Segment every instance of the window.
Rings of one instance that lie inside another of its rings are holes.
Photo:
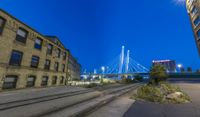
[[[198,11],[199,10],[195,7],[193,7],[191,12],[192,14],[193,17]]]
[[[42,39],[38,38],[36,38],[35,41],[34,48],[41,50],[42,46]]]
[[[22,52],[13,50],[11,54],[10,62],[9,63],[10,65],[19,66],[21,65],[22,57],[23,57],[23,53]]]
[[[5,26],[6,20],[4,18],[0,17],[0,36],[3,32],[3,30]]]
[[[198,41],[200,38],[200,30],[197,31]]]
[[[5,89],[11,89],[16,88],[18,76],[6,76],[5,80],[4,80],[2,88]]]
[[[59,65],[59,63],[57,62],[55,62],[54,69],[56,71],[58,71]]]
[[[53,45],[52,44],[48,44],[47,49],[47,53],[48,55],[52,55],[53,47]]]
[[[62,72],[65,72],[65,64],[62,64]]]
[[[47,59],[46,58],[44,69],[49,70],[50,68],[51,61]]]
[[[52,79],[52,85],[56,85],[57,81],[57,76],[54,76]]]
[[[60,55],[61,51],[62,50],[58,49],[56,51],[56,57],[60,58]]]
[[[48,82],[48,76],[43,76],[41,84],[41,86],[47,86]]]
[[[17,31],[16,40],[23,43],[26,43],[26,41],[28,33],[27,31],[21,28],[20,27]]]
[[[199,25],[200,21],[199,15],[194,21],[194,25],[197,26]]]
[[[32,56],[31,65],[31,67],[36,68],[37,68],[39,64],[39,59],[41,59],[37,56]]]
[[[63,84],[64,82],[64,77],[62,75],[60,82],[60,84]]]
[[[63,52],[63,60],[66,60],[66,52]]]
[[[36,77],[34,76],[29,76],[27,79],[27,83],[26,87],[33,87],[35,84]]]

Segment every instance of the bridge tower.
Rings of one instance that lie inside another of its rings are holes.
[[[119,75],[118,76],[118,80],[121,79],[121,74],[123,69],[124,63],[124,48],[126,47],[122,46],[122,48],[120,56],[120,60],[119,63],[120,61],[119,65],[119,69],[118,73]]]
[[[130,55],[130,50],[127,51],[127,52],[125,64],[125,73],[128,73],[129,67]]]

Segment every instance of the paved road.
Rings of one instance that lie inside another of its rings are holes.
[[[85,89],[80,87],[66,86],[57,86],[59,87],[55,87],[41,88],[32,88],[28,89],[16,90],[10,91],[0,92],[0,103],[4,103],[17,100],[22,100],[26,99],[39,97],[48,95],[64,93],[76,91],[85,90]]]
[[[194,83],[188,82],[190,83],[184,82],[178,82],[175,84],[180,85],[180,86],[192,99],[192,103],[186,104],[178,104],[180,105],[172,104],[167,104],[165,105],[161,104],[157,104],[148,102],[136,101],[129,109],[124,115],[124,117],[162,117],[200,117],[200,83]]]

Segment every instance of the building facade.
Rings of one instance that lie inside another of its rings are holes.
[[[192,28],[194,34],[196,45],[199,53],[200,55],[200,0],[186,0],[186,6],[189,17],[191,22]]]
[[[80,72],[81,74],[81,66],[75,58],[69,53],[69,57],[68,60],[69,58],[68,63],[68,71],[69,77],[68,75],[69,81],[71,81],[75,80],[80,79],[80,74],[81,76]]]
[[[68,66],[69,68],[69,57],[71,55],[68,49],[66,49],[59,39],[55,36],[45,36],[41,34],[32,28],[17,19],[6,12],[0,9],[0,90],[7,89],[18,88],[35,87],[54,86],[61,85],[65,85],[67,80],[69,79]],[[79,74],[77,70],[74,74]]]
[[[152,63],[154,67],[156,65],[160,65],[164,66],[167,71],[168,72],[172,73],[176,72],[176,62],[173,60],[153,60]]]

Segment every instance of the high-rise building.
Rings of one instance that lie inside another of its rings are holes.
[[[192,28],[194,34],[195,40],[198,50],[198,51],[200,55],[200,0],[186,0],[186,6],[189,17],[191,22]]]
[[[164,66],[168,73],[169,72],[171,73],[176,72],[176,62],[173,60],[153,60],[152,62],[153,66],[156,65],[160,65]]]
[[[65,48],[61,41],[60,41],[58,37],[54,36],[46,36],[42,34],[37,31],[14,17],[3,10],[0,9],[0,90],[5,89],[17,88],[36,87],[52,86],[63,85],[69,80],[74,79],[80,79],[80,65],[67,48]]]

